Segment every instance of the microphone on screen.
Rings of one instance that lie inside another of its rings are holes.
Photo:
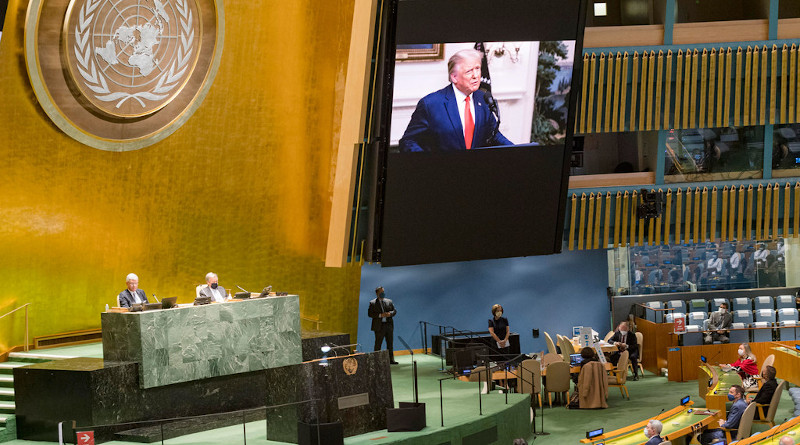
[[[489,108],[494,114],[498,114],[498,105],[496,101],[493,97],[490,92],[484,92],[484,99],[486,103]]]

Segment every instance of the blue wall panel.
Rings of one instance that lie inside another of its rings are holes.
[[[607,278],[607,254],[605,250],[578,251],[566,252],[557,255],[385,268],[366,264],[362,268],[359,312],[358,341],[366,351],[371,351],[374,341],[367,312],[368,302],[375,297],[374,288],[379,285],[385,286],[387,297],[393,300],[398,312],[395,321],[395,349],[402,349],[398,335],[407,340],[414,349],[422,346],[418,323],[421,320],[466,330],[486,331],[491,307],[495,303],[502,304],[513,331],[520,333],[522,353],[546,350],[543,332],[569,334],[573,325],[590,325],[603,336],[609,329],[609,308],[606,294]],[[539,339],[532,339],[532,328],[538,328],[542,334]]]

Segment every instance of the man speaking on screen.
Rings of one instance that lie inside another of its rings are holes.
[[[404,152],[444,152],[461,151],[484,147],[508,145],[514,145],[498,131],[498,121],[493,114],[483,92],[479,88],[481,80],[482,51],[466,49],[455,53],[448,61],[448,71],[451,84],[422,98],[417,105],[410,122],[400,142],[400,150]]]

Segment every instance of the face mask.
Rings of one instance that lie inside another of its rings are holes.
[[[734,395],[730,394],[727,395],[729,401],[733,401],[735,399]]]
[[[742,357],[746,355],[745,354],[744,350],[740,349],[738,351],[738,355]]]
[[[382,292],[378,294],[379,298],[382,298],[380,299],[384,298],[385,294],[386,293]]]
[[[213,283],[210,285],[212,289],[217,289],[218,285],[218,283]]]
[[[620,333],[621,335],[625,335],[629,332],[626,330],[620,330]]]
[[[648,438],[649,438],[653,435],[649,434],[649,430],[646,426],[643,430],[644,435]]]
[[[719,312],[722,314],[725,314],[727,311],[727,309],[723,308],[719,308]]]
[[[496,313],[496,317],[498,318],[502,317],[503,313],[502,311],[497,311]]]

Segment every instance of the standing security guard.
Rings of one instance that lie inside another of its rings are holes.
[[[368,315],[372,320],[371,330],[375,332],[375,340],[374,351],[380,350],[385,337],[386,345],[390,355],[390,364],[399,364],[394,360],[393,349],[393,317],[397,314],[394,306],[392,300],[385,298],[385,293],[384,288],[379,286],[375,290],[376,298],[370,301],[368,311]]]

